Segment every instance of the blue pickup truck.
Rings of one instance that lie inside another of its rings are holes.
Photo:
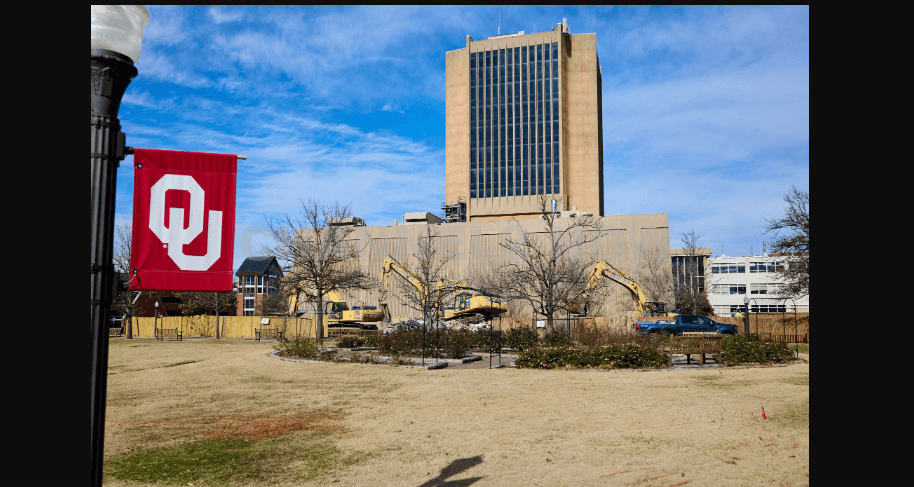
[[[640,321],[635,324],[635,328],[637,332],[645,334],[656,334],[665,336],[674,335],[680,336],[685,332],[698,332],[715,333],[721,335],[734,335],[738,334],[738,327],[734,325],[716,322],[703,315],[697,315],[681,314],[670,320],[650,321]]]

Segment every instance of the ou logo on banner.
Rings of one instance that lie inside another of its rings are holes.
[[[210,210],[207,235],[207,247],[206,254],[202,256],[185,255],[182,247],[190,243],[203,232],[205,192],[192,176],[171,174],[166,174],[151,187],[149,211],[149,229],[168,247],[167,255],[183,271],[206,271],[221,257],[222,221],[223,211]],[[186,191],[190,194],[189,207],[189,223],[187,229],[183,228],[184,216],[184,208],[169,208],[169,226],[165,226],[165,195],[168,190],[177,190]]]

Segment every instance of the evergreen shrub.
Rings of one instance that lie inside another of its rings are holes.
[[[553,348],[534,348],[521,352],[515,362],[516,366],[520,368],[539,368],[543,369],[566,368],[592,368],[603,369],[626,368],[659,368],[666,367],[668,362],[668,356],[655,348],[632,344],[614,345],[599,347],[575,348],[571,347]]]
[[[552,332],[545,334],[540,341],[540,345],[544,347],[563,347],[571,345],[571,340],[568,335],[562,332],[558,331],[552,331]]]
[[[756,333],[747,335],[738,335],[724,338],[721,347],[721,362],[726,365],[749,365],[783,363],[795,360],[794,352],[788,348],[786,343],[779,343],[767,338],[760,338]]]
[[[504,341],[505,346],[515,350],[522,350],[537,347],[539,338],[537,332],[531,328],[525,327],[511,328],[506,334]]]
[[[274,345],[274,349],[280,352],[282,355],[297,358],[310,359],[314,359],[318,358],[318,343],[313,339],[302,337],[298,337],[291,339],[284,339],[279,341]]]

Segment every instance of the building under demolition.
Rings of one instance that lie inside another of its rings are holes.
[[[465,282],[472,281],[474,277],[511,262],[516,257],[501,245],[508,239],[518,240],[524,232],[534,234],[546,232],[546,223],[540,219],[505,221],[443,223],[441,219],[429,213],[408,213],[404,223],[387,226],[357,226],[349,238],[361,250],[359,266],[380,282],[384,262],[388,255],[408,269],[414,270],[420,256],[418,241],[427,236],[427,226],[432,225],[432,242],[440,259],[446,262],[442,272],[446,278]],[[652,260],[666,266],[664,272],[669,272],[669,234],[666,214],[608,216],[600,218],[602,224],[601,237],[581,247],[580,257],[596,263],[604,260],[637,279],[647,260]],[[632,295],[622,287],[613,283],[607,283],[602,290],[602,306],[592,311],[603,316],[619,316],[632,315]],[[398,292],[400,278],[393,275],[388,298],[388,305],[394,321],[421,316],[420,312],[409,307],[405,299]],[[360,301],[367,305],[378,305],[379,288],[341,293],[351,307]],[[523,303],[509,303],[507,317],[532,317],[531,308]],[[567,224],[573,217],[557,218],[557,228]],[[671,302],[672,295],[658,299]]]
[[[667,214],[604,216],[601,101],[602,84],[595,34],[571,34],[565,20],[550,31],[526,35],[522,32],[473,41],[468,35],[466,47],[446,53],[446,151],[445,200],[440,217],[427,212],[405,213],[403,224],[370,227],[357,224],[352,236],[362,250],[359,264],[375,278],[381,279],[383,262],[389,254],[408,269],[416,259],[419,237],[426,235],[426,226],[434,225],[436,252],[449,261],[443,270],[447,278],[467,282],[474,276],[510,262],[514,255],[500,244],[523,233],[544,233],[547,227],[540,217],[540,199],[555,201],[553,210],[562,215],[557,222],[570,222],[574,214],[595,216],[601,221],[604,234],[583,248],[581,258],[594,262],[606,261],[637,280],[648,261],[660,263],[663,272],[670,273],[669,235]],[[617,284],[608,284],[598,313],[604,316],[630,315],[633,309],[631,293]],[[421,315],[392,290],[387,302],[394,321]],[[360,301],[369,306],[378,304],[378,289],[342,294],[351,307]],[[509,303],[508,317],[532,317],[532,309],[523,303]],[[653,299],[671,302],[673,296],[648,296]]]

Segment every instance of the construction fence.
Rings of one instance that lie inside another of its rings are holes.
[[[309,317],[297,318],[287,317],[231,316],[218,316],[219,335],[224,338],[255,338],[255,330],[262,328],[275,328],[284,332],[284,336],[288,338],[304,337],[315,338],[316,320]],[[169,316],[156,318],[148,317],[134,317],[132,323],[134,337],[154,337],[154,328],[174,328],[182,332],[184,338],[197,336],[202,337],[216,337],[217,316]],[[327,323],[324,327],[324,336],[327,336]]]
[[[792,335],[798,334],[806,337],[808,343],[809,327],[809,313],[797,313],[789,312],[787,313],[749,313],[749,329],[750,333],[774,336],[787,334]],[[737,325],[742,333],[744,324],[744,319],[739,317],[729,317],[713,316],[712,319],[718,322]]]
[[[255,338],[255,330],[261,327],[276,328],[283,331],[286,338],[303,337],[315,338],[316,317],[300,317],[218,316],[221,338]],[[181,331],[184,337],[216,337],[216,316],[173,316],[154,318],[133,318],[133,335],[139,337],[154,337],[154,326],[160,328],[175,328]],[[798,313],[795,319],[793,313],[750,313],[749,325],[750,333],[766,335],[776,339],[775,335],[801,335],[805,338],[800,340],[808,343],[809,331],[809,313]],[[581,326],[593,327],[617,332],[634,331],[634,323],[640,319],[633,316],[617,317],[556,318],[554,324],[558,330],[567,330]],[[540,316],[539,318],[503,318],[494,320],[493,326],[506,331],[512,328],[521,327],[537,329],[542,336],[544,329],[537,327],[537,322],[546,320]],[[737,325],[743,331],[743,318],[714,316],[715,321]],[[325,321],[323,337],[331,336],[330,331]]]
[[[780,341],[798,342],[808,343],[809,337],[809,313],[785,313],[750,313],[749,320],[749,332]],[[582,327],[596,327],[597,329],[618,332],[634,332],[634,326],[637,321],[648,321],[661,320],[667,318],[640,318],[633,316],[616,317],[554,318],[554,325],[557,330],[569,333],[573,330]],[[506,330],[517,327],[535,327],[537,322],[546,320],[541,317],[536,319],[526,318],[502,318],[501,323],[501,329]],[[744,318],[732,317],[712,316],[713,321],[737,325],[743,334]],[[542,337],[544,328],[537,328]],[[498,327],[497,320],[494,326]]]

